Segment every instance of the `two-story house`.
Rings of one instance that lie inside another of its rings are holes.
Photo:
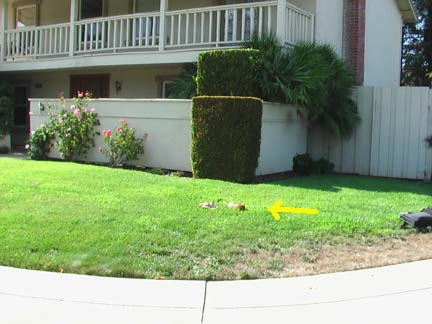
[[[204,50],[239,46],[254,33],[259,34],[273,32],[288,46],[303,41],[330,42],[339,54],[344,57],[356,73],[362,85],[399,86],[402,36],[402,25],[406,22],[415,21],[415,13],[410,0],[281,0],[265,1],[243,0],[0,0],[0,80],[5,80],[16,86],[16,108],[13,144],[22,146],[29,129],[27,98],[56,98],[60,92],[64,92],[66,97],[75,95],[78,90],[90,90],[95,97],[146,98],[166,97],[169,92],[170,82],[181,70],[182,64],[196,61],[198,53]]]

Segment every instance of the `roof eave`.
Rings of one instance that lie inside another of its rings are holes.
[[[405,23],[416,23],[418,22],[418,18],[416,10],[411,0],[396,0],[397,3],[403,19]]]

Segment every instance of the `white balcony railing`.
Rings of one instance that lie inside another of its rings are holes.
[[[282,37],[286,44],[294,44],[300,41],[312,41],[314,33],[314,16],[286,2],[286,6],[281,6],[282,0],[191,9],[174,11],[169,11],[164,14],[157,12],[127,15],[84,20],[71,23],[29,28],[22,28],[5,31],[4,36],[5,48],[3,60],[9,61],[24,59],[35,59],[51,56],[61,56],[78,55],[90,53],[110,53],[123,52],[158,51],[186,48],[204,49],[222,46],[227,47],[239,45],[256,33],[260,35],[272,32]]]
[[[17,58],[25,58],[61,55],[65,55],[69,54],[70,24],[58,24],[60,25],[55,25],[27,28],[22,28],[5,31],[6,53],[6,59]]]
[[[105,18],[91,19],[77,22],[75,28],[77,35],[77,42],[75,50],[76,54],[99,51],[141,48],[148,49],[157,47],[160,29],[160,17],[158,12],[154,13],[138,14]]]
[[[277,1],[276,1],[249,4],[233,5],[175,11],[167,13],[167,39],[166,48],[201,45],[202,46],[213,46],[232,45],[250,39],[250,36],[255,33],[268,33],[275,30],[276,26],[277,8]]]

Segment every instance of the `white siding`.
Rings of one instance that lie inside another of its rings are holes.
[[[400,85],[401,55],[402,37],[402,19],[401,14],[394,0],[376,0],[374,1],[366,1],[366,23],[365,46],[365,62],[364,85],[394,87]]]
[[[344,21],[343,17],[344,13],[344,0],[316,0],[316,11],[317,13],[315,23],[315,38],[318,42],[331,44],[339,55],[342,56],[343,36],[343,25]]]

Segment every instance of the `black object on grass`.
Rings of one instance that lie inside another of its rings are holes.
[[[432,208],[430,207],[429,207],[424,209],[419,212],[408,212],[400,213],[400,218],[404,223],[402,224],[402,228],[406,228],[407,224],[418,229],[424,229],[429,226],[431,226],[432,228]]]

